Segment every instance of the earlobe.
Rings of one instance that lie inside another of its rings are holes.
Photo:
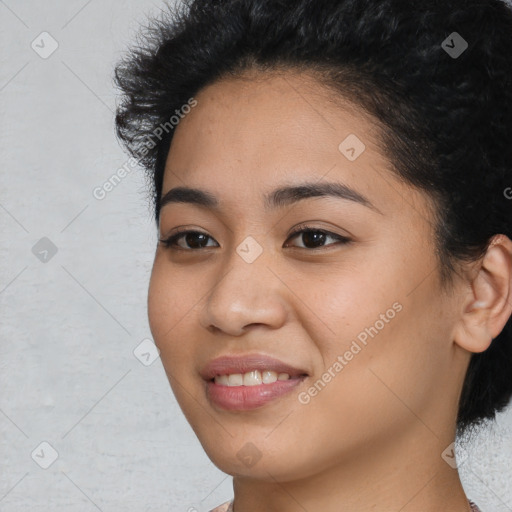
[[[454,340],[459,346],[473,353],[483,352],[489,347],[493,339],[501,333],[512,313],[512,241],[504,235],[495,235],[485,255],[481,260],[468,292],[460,321],[457,327]]]

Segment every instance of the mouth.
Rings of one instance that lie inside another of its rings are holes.
[[[251,354],[243,356],[225,356],[217,358],[211,361],[204,367],[200,373],[203,379],[207,381],[211,381],[218,377],[224,383],[226,379],[233,384],[224,384],[226,385],[245,385],[249,386],[275,382],[275,380],[284,380],[304,377],[309,375],[306,370],[299,368],[275,358],[261,354]]]
[[[269,385],[279,381],[285,381],[289,380],[302,379],[308,376],[307,374],[291,375],[285,372],[277,372],[269,369],[261,371],[259,370],[253,370],[243,373],[234,373],[217,375],[208,381],[220,385],[230,387],[244,386],[249,387],[263,385]]]
[[[247,410],[261,407],[271,401],[288,393],[303,382],[309,375],[305,370],[271,357],[259,354],[253,354],[245,357],[227,356],[215,359],[206,365],[201,372],[201,376],[205,381],[207,397],[212,404],[226,410]]]

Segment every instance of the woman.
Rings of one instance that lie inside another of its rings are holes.
[[[462,489],[453,451],[454,437],[490,419],[508,404],[512,393],[512,205],[508,191],[512,185],[512,12],[500,0],[378,0],[196,0],[153,23],[143,41],[116,68],[116,81],[124,96],[116,117],[118,136],[150,174],[159,239],[147,298],[150,326],[172,388],[186,418],[215,466],[233,476],[234,499],[215,511],[454,511],[478,510]]]

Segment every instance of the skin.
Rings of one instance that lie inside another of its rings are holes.
[[[442,289],[434,249],[432,205],[427,196],[396,178],[379,144],[379,125],[362,110],[330,92],[310,75],[289,72],[224,79],[204,88],[195,97],[199,104],[177,126],[167,161],[162,194],[177,186],[197,187],[214,194],[222,205],[218,212],[187,203],[167,204],[161,211],[159,236],[166,239],[178,226],[208,234],[208,248],[194,249],[183,236],[178,243],[184,249],[175,251],[158,244],[148,293],[148,312],[151,331],[177,401],[209,457],[221,470],[234,476],[235,512],[333,512],[470,510],[458,474],[441,456],[454,439],[457,404],[471,352],[483,351],[504,326],[511,313],[512,242],[499,236],[484,258],[456,276],[452,291]],[[306,370],[310,376],[294,391],[251,412],[224,411],[209,402],[199,372],[207,362],[222,355],[264,353]],[[352,201],[335,198],[310,198],[274,211],[265,211],[262,195],[284,184],[297,184],[304,181],[341,182],[363,194],[379,211]],[[374,324],[397,302],[403,307],[308,404],[299,403],[298,394],[307,391],[350,347],[357,335]],[[346,245],[329,236],[318,250],[301,234],[288,238],[292,229],[302,222],[353,240]],[[367,149],[352,163],[337,148],[350,133],[363,141]],[[264,251],[253,263],[247,263],[235,250],[250,235]],[[249,467],[236,456],[250,441],[261,458]]]

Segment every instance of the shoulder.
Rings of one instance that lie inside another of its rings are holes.
[[[233,500],[226,502],[223,504],[211,510],[210,512],[232,512],[233,510]]]

